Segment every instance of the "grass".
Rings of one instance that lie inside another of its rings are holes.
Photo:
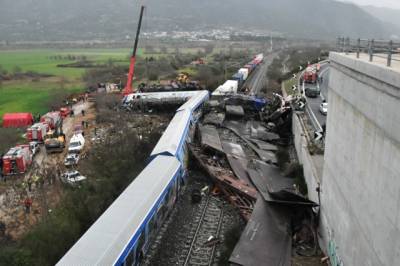
[[[68,60],[68,55],[78,57],[85,56],[87,60],[91,61],[98,64],[106,64],[111,59],[115,64],[128,66],[131,48],[101,49],[84,48],[80,49],[43,49],[21,50],[8,50],[0,51],[0,68],[11,73],[18,67],[22,72],[33,71],[40,74],[47,74],[53,76],[49,78],[42,78],[38,81],[34,81],[29,79],[20,80],[4,81],[0,86],[0,120],[4,113],[9,112],[23,112],[42,113],[46,112],[46,104],[49,100],[53,91],[60,89],[62,81],[64,83],[64,87],[67,91],[72,93],[84,90],[84,84],[82,81],[82,76],[86,70],[85,68],[67,68],[57,67],[57,65],[73,63],[77,60]],[[139,49],[137,54],[140,58],[137,60],[152,56],[156,58],[165,57],[169,55],[165,53],[159,53],[149,54],[145,53],[145,49]],[[181,48],[179,53],[189,53],[196,54],[199,48]],[[187,72],[192,76],[197,73],[197,69],[190,67],[180,69],[180,72]],[[170,47],[166,51],[172,54],[176,51]]]
[[[4,113],[11,112],[31,112],[35,114],[40,113],[42,114],[48,111],[47,108],[49,100],[53,93],[60,89],[60,85],[54,77],[37,82],[17,81],[7,82],[3,83],[0,89],[0,120]],[[66,84],[65,83],[64,90],[72,94],[81,91],[84,85],[78,82]]]
[[[73,79],[80,79],[81,75],[86,71],[82,68],[61,68],[56,66],[60,64],[66,64],[75,62],[74,60],[58,59],[54,59],[51,57],[58,56],[67,57],[68,55],[75,56],[86,56],[88,61],[90,60],[100,64],[105,63],[110,59],[117,61],[125,62],[129,64],[127,57],[129,56],[129,49],[68,49],[64,50],[46,49],[37,49],[33,50],[20,50],[0,51],[0,64],[3,69],[12,72],[17,67],[21,68],[24,71],[34,71],[38,73],[54,75],[55,76],[62,76]]]
[[[297,87],[297,79],[293,78],[290,79],[285,81],[284,80],[284,85],[287,93],[289,94],[287,95],[296,95],[298,92],[298,90],[294,91],[292,88],[293,85],[296,85]]]
[[[34,81],[30,79],[5,81],[0,84],[0,121],[4,113],[9,112],[21,112],[44,113],[47,111],[46,107],[47,103],[54,92],[62,87],[69,92],[73,93],[85,90],[82,80],[82,75],[87,70],[84,68],[63,68],[56,65],[72,63],[77,61],[65,59],[68,55],[75,56],[84,56],[89,60],[99,64],[106,64],[110,59],[118,64],[130,64],[128,60],[130,49],[87,49],[44,49],[22,50],[14,50],[0,51],[0,64],[1,68],[12,73],[17,67],[24,72],[31,71],[42,74],[48,74],[53,76],[49,78],[42,78],[38,81]],[[64,59],[54,59],[55,56],[60,56]],[[141,55],[143,51],[139,50],[138,54]]]

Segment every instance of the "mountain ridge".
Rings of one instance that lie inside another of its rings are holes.
[[[356,5],[329,0],[248,0],[244,2],[240,0],[205,0],[201,1],[191,0],[146,0],[145,31],[160,30],[164,31],[214,29],[225,27],[233,27],[237,29],[253,29],[280,32],[287,36],[310,38],[332,39],[340,35],[366,38],[370,37],[383,38],[391,35],[393,30],[379,20]],[[106,0],[81,1],[77,0],[2,0],[2,5],[7,7],[0,10],[0,40],[50,40],[122,39],[127,35],[132,35],[136,26],[139,5],[131,0],[115,0],[111,2]]]

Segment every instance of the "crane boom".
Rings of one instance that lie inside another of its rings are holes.
[[[142,21],[145,6],[141,6],[139,21],[137,29],[135,41],[133,51],[130,60],[130,64],[127,81],[126,86],[123,92],[124,95],[127,95],[133,93],[132,84],[133,79],[134,75],[135,65],[136,59],[136,55],[139,39]]]

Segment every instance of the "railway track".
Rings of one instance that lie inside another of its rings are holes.
[[[193,221],[194,225],[188,235],[185,245],[185,247],[182,251],[179,261],[179,265],[188,265],[205,266],[212,265],[214,259],[215,247],[217,243],[210,243],[214,241],[218,241],[219,234],[220,234],[223,217],[223,211],[219,205],[220,203],[218,199],[210,195],[208,195],[202,199],[201,203],[200,210],[194,218],[193,216]],[[214,237],[212,241],[209,241],[210,237]]]

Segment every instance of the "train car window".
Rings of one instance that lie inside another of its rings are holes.
[[[138,244],[136,250],[136,263],[139,264],[142,262],[144,256],[143,249],[144,246],[146,241],[145,232],[142,232],[139,238]]]
[[[173,193],[174,195],[174,186],[171,186],[168,191],[167,198],[167,202],[168,206],[170,206],[174,198]]]
[[[135,265],[135,256],[136,258],[135,253],[136,249],[134,246],[128,255],[125,261],[124,266],[131,266]]]
[[[162,203],[160,206],[160,207],[157,212],[156,217],[157,215],[157,222],[158,226],[161,226],[162,222],[164,218],[165,212],[165,203]]]
[[[154,234],[156,230],[157,226],[157,222],[156,215],[155,213],[149,221],[146,228],[147,230],[147,234],[150,239]]]

